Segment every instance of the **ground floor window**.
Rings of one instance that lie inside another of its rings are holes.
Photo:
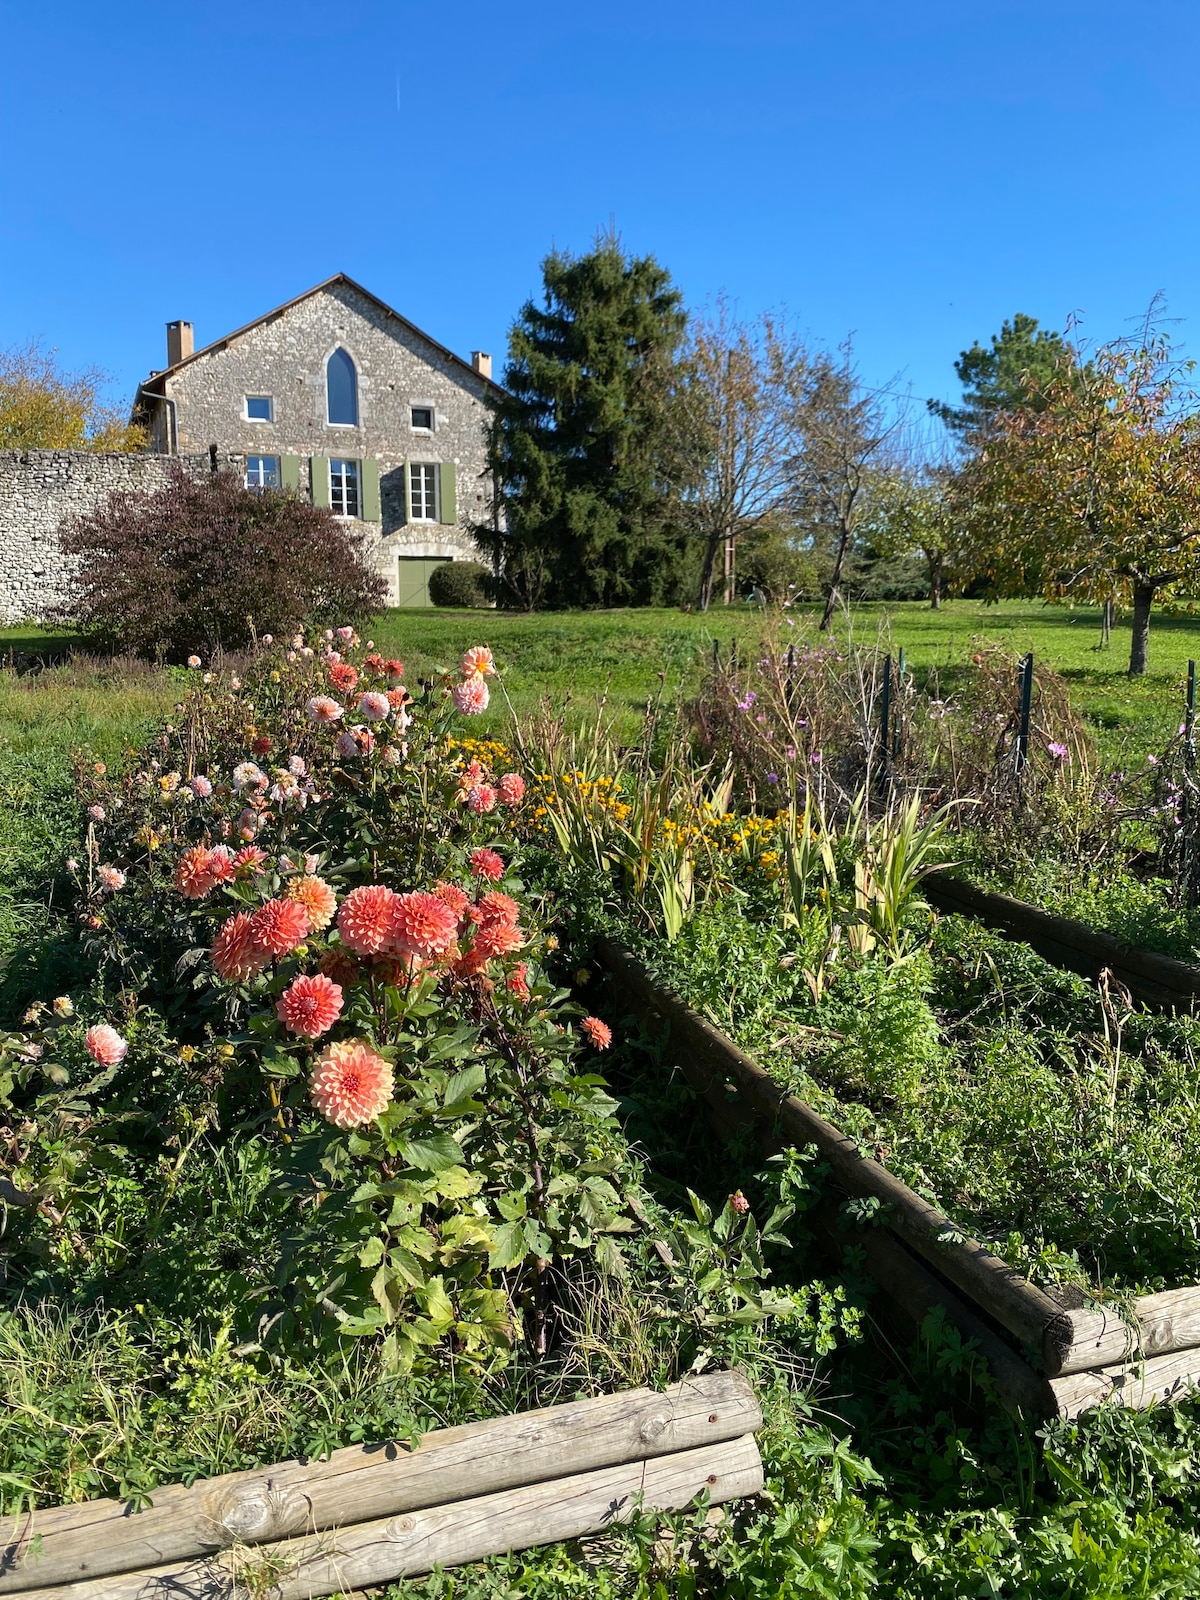
[[[280,461],[278,457],[258,456],[251,456],[246,458],[246,473],[245,478],[246,486],[251,489],[278,489],[280,485]]]
[[[410,521],[425,521],[434,522],[438,520],[437,496],[439,468],[437,463],[409,463],[409,509]]]
[[[360,465],[358,461],[331,459],[329,464],[330,476],[330,507],[334,515],[358,519],[360,515]]]

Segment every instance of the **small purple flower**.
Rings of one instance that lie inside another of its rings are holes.
[[[794,761],[796,757],[796,753],[793,746],[789,745],[786,749],[786,759],[789,761]]]
[[[813,765],[820,765],[822,761],[822,754],[820,751],[812,752],[810,759]]]
[[[1056,761],[1060,761],[1068,757],[1069,753],[1067,746],[1054,740],[1047,745],[1048,752]]]
[[[779,780],[778,774],[774,772],[769,772],[766,776],[767,783],[773,785],[778,784]]]
[[[744,697],[736,702],[739,710],[744,712],[749,711],[757,699],[757,694],[753,691],[748,691]]]

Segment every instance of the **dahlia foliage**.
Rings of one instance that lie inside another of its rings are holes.
[[[136,1002],[89,1028],[86,1053],[127,1082],[139,1069],[138,1004],[180,1018],[179,1062],[197,1079],[193,1098],[214,1125],[256,1126],[278,1168],[279,1249],[244,1269],[249,1333],[257,1339],[378,1334],[387,1360],[402,1365],[447,1341],[458,1360],[496,1360],[519,1336],[544,1349],[553,1325],[549,1268],[579,1254],[621,1271],[618,1235],[636,1225],[625,1205],[614,1107],[581,1051],[608,1045],[610,1032],[557,991],[544,965],[554,943],[520,876],[526,779],[502,747],[469,736],[498,676],[487,647],[469,649],[455,674],[407,690],[403,667],[345,629],[263,643],[241,678],[193,667],[175,719],[120,784],[96,768],[85,774],[89,861],[78,866],[82,918],[98,960]]]

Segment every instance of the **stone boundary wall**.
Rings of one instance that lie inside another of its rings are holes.
[[[165,484],[172,461],[197,474],[212,470],[209,454],[172,457],[148,453],[31,450],[0,452],[0,624],[39,620],[65,595],[70,573],[70,560],[59,548],[58,529],[68,518],[85,513],[116,491],[154,492]]]

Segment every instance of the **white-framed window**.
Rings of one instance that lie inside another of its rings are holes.
[[[415,405],[410,408],[411,427],[417,431],[430,432],[434,430],[435,411],[432,405]]]
[[[248,456],[246,460],[245,481],[247,489],[279,489],[281,485],[280,468],[280,458],[273,456]]]
[[[410,520],[416,522],[425,521],[436,522],[438,518],[438,489],[439,469],[437,463],[409,463],[409,504]]]
[[[245,419],[250,420],[268,422],[274,422],[273,397],[265,395],[247,395],[245,399]]]
[[[330,481],[330,508],[333,515],[356,519],[360,517],[360,464],[357,460],[331,459],[329,463]]]

